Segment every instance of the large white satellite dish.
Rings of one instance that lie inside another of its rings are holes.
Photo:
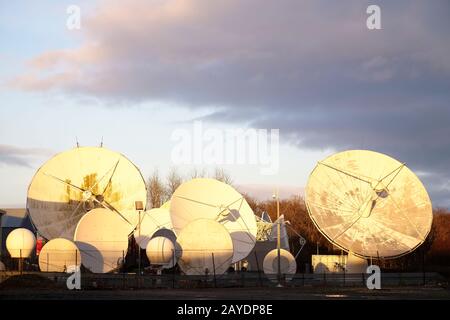
[[[41,271],[46,272],[65,272],[71,268],[75,267],[79,267],[81,264],[81,257],[80,252],[78,248],[75,243],[67,239],[63,238],[56,238],[51,240],[45,244],[40,252],[39,257],[39,267]]]
[[[129,228],[128,224],[121,219],[116,213],[109,209],[97,208],[85,214],[80,220],[76,228],[74,238],[75,242],[81,253],[82,264],[93,273],[105,273],[117,269],[121,264],[128,248],[128,242]]]
[[[193,179],[180,185],[175,191],[171,199],[170,206],[171,217],[174,230],[177,235],[188,223],[202,218],[216,221],[223,225],[228,231],[233,241],[234,252],[232,262],[236,262],[246,258],[254,247],[256,241],[257,229],[256,219],[252,210],[242,195],[229,185],[214,179],[200,178]]]
[[[28,190],[27,206],[32,220],[41,235],[47,239],[61,238],[73,239],[75,227],[82,216],[91,209],[101,207],[110,209],[130,226],[130,231],[136,226],[138,219],[135,209],[135,201],[143,201],[145,208],[146,194],[146,189],[144,180],[139,170],[126,158],[120,154],[101,147],[78,147],[71,150],[58,154],[45,163],[37,172],[33,178]]]
[[[138,224],[134,232],[134,236],[137,242],[142,249],[146,249],[148,243],[152,237],[158,230],[163,229],[172,230],[172,226],[169,209],[155,208],[144,212],[142,216],[140,225]]]
[[[267,277],[271,280],[277,280],[276,278],[278,274],[278,265],[280,265],[280,274],[285,276],[287,280],[290,279],[292,275],[296,273],[297,266],[296,261],[293,255],[288,251],[280,248],[280,260],[279,258],[280,263],[278,263],[278,249],[274,249],[268,252],[263,261],[263,270]]]
[[[323,235],[335,245],[360,257],[374,257],[391,258],[400,256],[411,251],[424,242],[430,230],[432,222],[432,205],[426,190],[414,173],[403,164],[392,158],[380,153],[364,150],[351,150],[335,154],[318,163],[309,178],[306,189],[306,202],[309,214],[313,222]]]
[[[213,220],[205,219],[199,219],[189,223],[181,231],[178,236],[177,241],[181,251],[181,257],[179,251],[176,256],[179,257],[178,264],[183,272],[188,275],[203,275],[207,274],[212,275],[214,274],[219,275],[225,273],[232,262],[233,252],[233,242],[228,232],[223,225]]]

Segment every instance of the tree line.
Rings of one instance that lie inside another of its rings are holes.
[[[154,170],[153,172],[147,180],[147,202],[149,208],[158,208],[167,201],[169,201],[174,191],[184,182],[196,178],[213,178],[228,184],[232,185],[233,181],[228,173],[224,170],[220,168],[215,168],[213,172],[209,172],[204,169],[198,170],[200,169],[195,168],[186,176],[181,175],[176,168],[172,168],[164,179],[161,175],[158,170]]]

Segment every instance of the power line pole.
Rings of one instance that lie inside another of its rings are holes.
[[[135,208],[138,212],[139,217],[138,215],[139,220],[138,225],[138,238],[139,240],[137,244],[138,244],[138,268],[139,276],[141,276],[141,250],[140,243],[142,239],[141,238],[141,212],[144,210],[143,203],[142,201],[135,201]]]
[[[139,242],[138,244],[138,267],[139,277],[141,274],[141,248]],[[141,212],[139,209],[139,226],[138,237],[141,242]]]
[[[277,270],[277,278],[278,282],[277,287],[282,287],[281,280],[282,277],[281,272],[281,237],[280,232],[281,234],[280,216],[279,197],[278,187],[276,190],[276,194],[274,194],[274,198],[276,199],[277,211]]]

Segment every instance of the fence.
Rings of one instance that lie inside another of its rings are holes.
[[[23,260],[22,273],[39,275],[52,280],[56,286],[64,287],[69,274],[65,272],[73,265],[79,265],[83,261],[81,277],[82,288],[88,289],[105,288],[103,289],[153,288],[250,287],[266,287],[275,286],[279,282],[288,287],[317,286],[347,286],[365,287],[368,274],[328,273],[299,273],[291,275],[283,274],[285,265],[281,266],[281,278],[276,274],[267,275],[262,271],[264,262],[256,260],[256,268],[249,271],[236,270],[229,268],[233,254],[228,250],[216,250],[214,254],[203,250],[194,250],[182,252],[176,250],[148,252],[142,255],[142,261],[137,261],[138,257],[119,250],[102,251],[85,249],[81,251],[77,250],[54,250],[42,252],[40,256]],[[446,279],[436,273],[431,272],[413,273],[395,273],[381,272],[381,286],[411,286],[434,285],[445,283]],[[1,258],[7,271],[0,271],[0,281],[3,281],[20,273],[18,260],[5,256]],[[159,263],[157,266],[150,265],[147,256]],[[173,261],[178,259],[178,265],[174,267]],[[183,260],[178,258],[183,255]]]
[[[256,272],[233,272],[217,276],[212,275],[192,276],[177,274],[163,274],[159,275],[149,274],[140,275],[135,273],[121,273],[103,274],[81,273],[81,289],[140,289],[163,288],[209,288],[254,287],[272,287],[278,285],[277,281],[272,281],[277,275],[267,275]],[[367,274],[347,274],[346,276],[333,274],[294,274],[287,279],[284,275],[281,279],[281,284],[286,287],[366,287]],[[420,273],[381,273],[381,287],[412,286],[436,286],[447,281],[437,273],[428,273],[424,275]],[[44,272],[24,272],[23,274],[32,274],[49,279],[54,283],[55,287],[66,288],[66,283],[69,273]],[[18,271],[0,271],[0,282],[20,274]]]

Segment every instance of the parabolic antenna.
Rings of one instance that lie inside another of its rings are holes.
[[[163,268],[171,268],[175,265],[176,261],[176,257],[175,246],[173,242],[169,239],[165,237],[153,237],[148,243],[146,250],[146,254],[149,260],[151,265],[159,265]]]
[[[215,273],[217,275],[223,274],[229,267],[232,262],[233,252],[233,242],[228,232],[223,225],[213,220],[203,219],[199,219],[189,223],[181,231],[178,236],[177,241],[181,250],[181,257],[179,257],[178,264],[183,272],[188,275],[203,275],[207,274],[212,275]],[[180,256],[179,251],[176,256]]]
[[[124,221],[130,226],[130,232],[136,226],[138,219],[135,209],[135,201],[143,201],[145,208],[146,194],[146,189],[144,180],[139,170],[126,158],[120,154],[101,147],[78,147],[68,151],[58,154],[45,163],[37,172],[33,178],[28,190],[27,206],[33,222],[40,234],[48,240],[61,237],[72,240],[77,223],[84,214],[90,210],[101,207],[111,209]]]
[[[193,179],[180,185],[175,191],[171,199],[170,208],[171,217],[174,230],[177,235],[190,222],[201,218],[216,221],[223,225],[228,231],[233,241],[234,252],[232,262],[236,262],[246,258],[255,245],[257,232],[257,226],[254,214],[244,197],[229,185],[214,179],[200,178]]]
[[[148,243],[152,237],[158,230],[163,229],[172,230],[172,225],[170,216],[170,212],[166,209],[159,208],[155,208],[144,212],[141,217],[141,223],[137,225],[134,234],[136,241],[142,249],[146,249]]]
[[[80,252],[77,247],[75,243],[69,240],[62,238],[56,238],[51,240],[45,244],[40,252],[39,257],[39,267],[41,271],[46,272],[64,272],[75,266],[79,267],[81,264],[81,257]]]
[[[263,268],[264,272],[270,280],[276,280],[278,272],[278,249],[274,249],[268,252],[263,261]],[[283,275],[295,275],[297,267],[296,261],[293,255],[288,251],[280,248],[280,273]],[[286,279],[290,279],[287,276]]]
[[[126,255],[128,247],[129,226],[125,221],[112,210],[100,208],[97,208],[90,211],[81,218],[76,228],[74,238],[75,242],[81,253],[82,264],[93,273],[105,273],[118,268]]]
[[[35,248],[36,242],[36,238],[34,234],[30,230],[23,228],[17,228],[10,232],[7,237],[6,242],[6,247],[12,258],[28,258],[32,252]]]
[[[393,258],[410,252],[424,242],[430,230],[432,222],[432,206],[426,190],[414,173],[403,164],[392,158],[380,153],[364,150],[352,150],[335,154],[318,163],[309,178],[305,192],[308,211],[313,222],[325,237],[335,245],[360,257],[372,257]]]

